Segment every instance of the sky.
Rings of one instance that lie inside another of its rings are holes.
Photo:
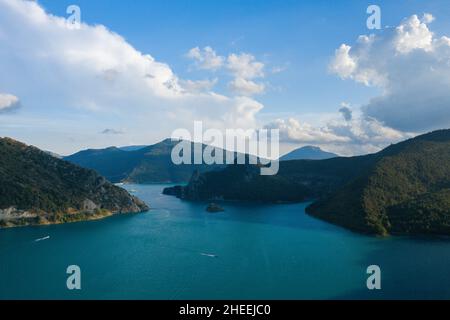
[[[0,0],[0,134],[64,155],[88,148],[154,143],[167,137],[177,128],[192,130],[194,121],[203,121],[205,128],[279,128],[283,152],[305,145],[315,145],[342,155],[351,155],[375,152],[392,143],[432,130],[450,127],[450,26],[450,8],[447,1],[353,1],[191,0],[114,1],[100,0]],[[367,6],[377,4],[381,11],[381,30],[367,29]],[[68,5],[77,5],[81,10],[81,29],[74,29],[67,26]]]

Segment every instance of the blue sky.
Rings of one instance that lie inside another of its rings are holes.
[[[450,35],[450,8],[447,1],[322,1],[222,0],[118,1],[96,0],[39,0],[39,5],[52,15],[67,18],[66,7],[74,3],[81,8],[82,22],[90,26],[103,25],[109,30],[122,36],[136,51],[150,55],[157,61],[167,64],[172,72],[182,81],[211,80],[217,78],[213,91],[234,100],[235,95],[229,87],[235,76],[224,67],[214,71],[195,68],[195,61],[187,57],[188,50],[196,47],[203,48],[208,46],[225,59],[233,54],[248,54],[264,65],[264,76],[246,79],[265,86],[264,92],[250,97],[253,107],[258,126],[273,126],[273,121],[280,120],[277,124],[286,130],[285,149],[307,144],[317,144],[344,154],[354,154],[374,151],[391,142],[434,127],[430,126],[405,127],[400,120],[391,121],[372,106],[370,116],[378,119],[381,125],[392,123],[388,128],[399,132],[386,134],[386,139],[367,148],[360,147],[368,141],[359,140],[355,142],[353,136],[342,136],[338,139],[316,138],[326,136],[337,127],[327,124],[343,105],[350,108],[356,114],[374,98],[379,97],[392,88],[385,85],[368,85],[357,80],[357,75],[344,76],[338,72],[330,72],[330,64],[335,57],[336,50],[344,43],[354,46],[358,36],[372,33],[383,38],[390,29],[415,14],[419,16],[430,12],[435,18],[430,27],[435,35]],[[132,128],[140,111],[133,112],[134,120],[114,109],[107,113],[94,114],[98,104],[86,111],[76,106],[66,110],[55,106],[63,104],[57,95],[50,97],[46,94],[44,102],[36,102],[36,94],[25,97],[30,88],[20,88],[4,79],[0,83],[0,93],[16,95],[23,107],[8,115],[0,115],[13,121],[21,116],[27,119],[26,124],[0,129],[0,135],[11,135],[44,148],[63,153],[69,153],[83,147],[102,147],[116,144],[151,143],[168,135],[174,128],[161,126],[162,118],[153,131],[139,137],[138,130],[143,130],[144,124]],[[383,29],[373,31],[366,28],[366,9],[371,3],[381,7]],[[50,118],[66,124],[59,127],[34,126],[30,123],[42,123]],[[99,133],[105,128],[119,133],[104,140]],[[308,138],[303,140],[303,132],[296,131],[319,129],[319,134],[307,132]],[[80,123],[86,124],[86,130],[78,135],[75,128]],[[58,80],[53,79],[51,92],[58,92]],[[14,55],[13,46],[4,48],[5,54]],[[296,134],[288,133],[293,123]],[[111,99],[120,93],[111,92]],[[89,41],[84,49],[89,52]],[[258,102],[263,108],[255,107]],[[302,125],[300,130],[296,121]],[[102,122],[94,121],[101,118]]]
[[[362,104],[374,94],[374,90],[351,82],[344,82],[329,73],[327,67],[335,49],[342,43],[351,42],[360,35],[368,33],[366,26],[366,8],[372,4],[378,4],[382,9],[382,25],[396,26],[402,18],[431,11],[438,18],[434,26],[435,30],[450,30],[450,7],[447,1],[370,1],[348,0],[336,1],[262,0],[169,0],[134,1],[82,0],[40,0],[44,7],[53,14],[64,16],[68,5],[75,3],[82,9],[82,19],[88,23],[104,25],[123,36],[140,51],[151,54],[158,60],[169,63],[180,76],[202,78],[202,72],[188,72],[189,61],[183,56],[191,48],[209,46],[224,54],[231,52],[250,52],[273,67],[286,67],[285,71],[271,78],[272,90],[259,99],[266,105],[265,112],[300,112],[335,111],[341,101],[351,101],[355,104]]]

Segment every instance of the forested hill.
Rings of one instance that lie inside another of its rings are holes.
[[[450,234],[450,134],[450,130],[439,130],[388,147],[378,153],[364,156],[321,160],[301,160],[281,162],[279,173],[275,176],[260,176],[258,168],[254,166],[230,166],[221,171],[194,175],[186,187],[167,188],[164,192],[188,199],[214,199],[264,201],[274,202],[316,200],[307,210],[311,215],[360,232],[376,234]]]
[[[28,146],[9,138],[0,138],[0,226],[9,226],[35,224],[46,224],[95,219],[117,213],[139,212],[148,210],[147,205],[135,197],[130,195],[127,191],[112,184],[92,170],[85,169],[57,158],[32,146]]]
[[[172,162],[171,155],[172,149],[179,142],[166,139],[156,144],[141,148],[133,149],[112,147],[104,149],[94,149],[84,150],[64,158],[66,160],[86,168],[95,170],[112,182],[149,183],[179,183],[188,181],[194,171],[204,172],[206,171],[225,167],[224,165],[186,164],[177,165]],[[191,159],[194,153],[194,143],[191,143]],[[201,145],[201,150],[204,150],[205,145]]]
[[[308,212],[313,215],[358,231],[381,234],[450,234],[450,130],[439,130],[389,147],[379,153],[380,159],[372,165],[369,172],[356,178],[337,191],[333,195],[315,203],[308,208]]]

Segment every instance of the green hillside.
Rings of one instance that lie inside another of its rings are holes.
[[[176,165],[172,163],[171,156],[172,149],[178,142],[167,139],[159,143],[136,150],[126,151],[120,148],[113,147],[105,149],[91,150],[85,150],[64,158],[66,160],[83,167],[95,170],[112,182],[149,183],[166,183],[170,182],[175,183],[187,182],[195,170],[202,172],[219,168],[224,168],[223,165],[208,166],[203,164],[196,165],[192,164],[186,164]],[[194,144],[191,144],[191,149],[194,150]]]
[[[260,176],[260,167],[253,165],[234,165],[228,166],[223,170],[218,170],[201,174],[197,173],[193,175],[188,185],[184,187],[172,188],[166,188],[164,193],[175,195],[181,198],[191,200],[212,200],[216,199],[273,202],[296,202],[319,198],[331,193],[357,175],[363,173],[374,160],[375,156],[364,156],[366,157],[336,158],[318,161],[310,160],[297,160],[280,162],[279,172],[272,176]]]
[[[450,186],[450,130],[440,130],[393,145],[375,154],[357,157],[328,159],[314,161],[302,160],[281,162],[279,173],[275,176],[260,176],[258,168],[254,166],[231,166],[221,171],[194,175],[187,187],[166,188],[165,193],[192,200],[207,199],[266,201],[275,202],[317,200],[306,209],[309,214],[356,231],[373,234],[450,234],[450,201],[448,197]]]
[[[149,209],[143,202],[129,194],[125,190],[115,186],[92,170],[85,169],[52,156],[34,147],[26,145],[8,138],[0,138],[0,226],[6,226],[55,223],[94,219],[116,213],[141,212]]]
[[[382,157],[371,167],[368,173],[352,181],[330,197],[324,199],[312,205],[307,211],[313,215],[350,228],[364,232],[381,234],[400,233],[439,233],[450,234],[450,206],[445,197],[450,187],[450,130],[442,130],[418,137],[387,148],[379,153]]]

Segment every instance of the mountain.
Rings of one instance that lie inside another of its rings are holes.
[[[321,148],[313,146],[306,146],[294,150],[288,153],[280,158],[280,161],[297,160],[320,160],[334,158],[339,156],[336,154],[324,151]]]
[[[43,151],[52,156],[59,159],[62,159],[62,156],[56,153],[49,151],[43,150]]]
[[[148,145],[134,145],[130,146],[127,146],[119,147],[120,150],[127,151],[134,151],[142,149],[146,147],[148,147]]]
[[[307,209],[308,214],[359,232],[382,235],[393,234],[437,234],[450,235],[450,130],[439,130],[388,147],[380,152],[365,156],[319,160],[297,160],[280,162],[280,170],[277,176],[259,176],[256,166],[232,166],[220,171],[193,175],[189,184],[184,187],[167,188],[164,192],[186,199],[209,199],[268,201],[274,202],[315,200]]]
[[[9,138],[0,138],[0,226],[10,226],[48,224],[97,219],[117,213],[130,213],[146,211],[148,207],[143,202],[126,191],[112,184],[92,170],[85,169],[57,158],[32,146],[28,146]]]
[[[204,172],[217,169],[223,169],[226,165],[187,164],[175,165],[172,161],[171,156],[172,148],[180,142],[167,139],[162,142],[135,150],[123,150],[119,148],[113,147],[98,150],[92,149],[81,151],[63,159],[83,167],[95,170],[112,182],[149,183],[180,183],[189,181],[194,171]],[[194,153],[194,143],[191,143],[191,160]],[[207,146],[201,145],[202,151]]]
[[[386,234],[441,234],[450,235],[450,130],[439,130],[389,147],[379,153],[380,158],[369,168],[368,172],[351,181],[331,196],[316,202],[308,208],[308,212],[315,216],[351,229],[367,233]]]
[[[123,181],[131,172],[135,166],[137,166],[143,157],[142,150],[132,151],[123,151],[116,147],[111,147],[104,149],[88,149],[63,158],[65,160],[83,167],[95,170],[110,181],[114,183]]]
[[[191,178],[187,186],[178,186],[164,189],[164,193],[177,196],[183,199],[192,200],[234,200],[272,202],[293,202],[304,201],[319,198],[334,191],[359,174],[372,162],[373,155],[368,157],[336,158],[325,160],[303,160],[281,161],[278,173],[272,176],[260,176],[260,167],[255,165],[237,165],[227,166],[225,169],[202,173],[196,172]]]

